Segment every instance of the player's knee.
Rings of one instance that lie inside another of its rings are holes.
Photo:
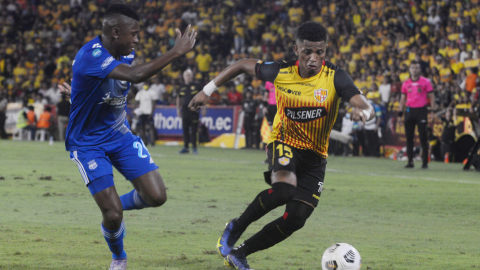
[[[277,197],[277,198],[285,202],[292,200],[296,193],[296,187],[290,184],[281,182],[277,182],[272,185],[273,194],[274,193]]]
[[[109,223],[104,225],[111,227],[119,228],[122,222],[123,218],[123,211],[113,210],[109,210],[104,212],[103,211],[104,223]]]
[[[166,192],[161,192],[154,194],[149,196],[149,197],[144,199],[148,206],[153,207],[158,207],[163,205],[167,201],[167,197]]]

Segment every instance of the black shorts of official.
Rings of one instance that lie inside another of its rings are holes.
[[[270,105],[270,103],[267,107],[267,111],[266,118],[269,125],[272,126],[273,124],[274,119],[277,112],[277,106],[275,105]]]
[[[297,180],[297,193],[292,200],[296,200],[306,202],[316,207],[318,203],[322,191],[326,167],[327,161],[311,150],[304,150],[295,148],[277,141],[267,144],[267,149],[268,171],[264,173],[265,181],[271,186],[271,175],[272,171],[286,170],[295,173]]]

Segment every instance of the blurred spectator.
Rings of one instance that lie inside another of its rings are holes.
[[[232,82],[227,88],[228,90],[228,94],[227,94],[230,105],[241,105],[242,103],[242,94],[238,92]]]
[[[164,104],[164,97],[166,90],[165,86],[162,82],[160,77],[159,76],[155,76],[153,80],[152,86],[151,84],[150,86],[150,90],[154,93],[156,98],[155,98],[159,104]]]
[[[0,92],[0,137],[3,139],[9,138],[8,137],[5,130],[6,114],[6,110],[8,102],[8,101],[3,92]]]
[[[68,126],[70,107],[71,105],[69,101],[65,95],[62,95],[60,101],[57,105],[57,109],[56,111],[57,115],[57,119],[58,137],[60,141],[65,141],[66,129],[67,124]]]
[[[156,139],[156,135],[155,128],[153,125],[153,116],[157,97],[156,93],[152,91],[148,83],[143,84],[143,89],[138,92],[135,97],[136,104],[137,104],[140,111],[139,121],[137,127],[138,132],[144,143],[148,146],[149,142],[152,146],[155,146]]]
[[[36,128],[39,130],[45,130],[49,136],[50,143],[51,142],[52,142],[54,138],[54,132],[55,128],[53,116],[51,112],[51,108],[50,106],[46,106],[43,113],[41,114],[37,123]]]
[[[198,71],[201,73],[203,82],[207,82],[209,79],[209,75],[210,65],[213,60],[211,55],[210,54],[205,52],[204,46],[200,46],[200,53],[196,56],[195,61]]]
[[[35,114],[34,107],[30,105],[27,110],[23,111],[23,114],[26,120],[26,125],[24,128],[27,130],[31,132],[31,138],[32,142],[35,138],[35,135],[37,127],[38,121],[37,123],[37,118]]]
[[[379,157],[380,155],[379,133],[382,114],[381,110],[378,104],[380,99],[380,95],[377,91],[372,91],[367,94],[367,98],[368,102],[372,105],[375,111],[375,117],[366,122],[365,123],[364,128],[365,132],[366,146],[364,150],[364,156],[370,156]]]
[[[254,128],[256,112],[258,107],[257,101],[253,99],[253,93],[251,89],[249,89],[245,91],[245,99],[243,100],[242,109],[244,113],[244,121],[243,125],[245,132],[245,141],[246,145],[245,148],[249,149],[252,148],[253,144]]]
[[[388,103],[390,99],[391,85],[387,76],[384,76],[383,79],[382,83],[379,87],[379,89],[378,91],[381,97],[381,103],[385,105],[388,104]]]

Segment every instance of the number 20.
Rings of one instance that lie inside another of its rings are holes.
[[[284,153],[287,158],[292,158],[293,156],[291,148],[285,145],[280,144],[275,148],[278,149],[279,153],[279,156],[284,156]]]

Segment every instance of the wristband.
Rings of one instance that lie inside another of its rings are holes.
[[[215,85],[214,80],[213,80],[208,83],[208,84],[204,86],[203,91],[207,96],[211,96],[212,93],[218,89],[219,88]]]
[[[366,118],[365,120],[369,120],[371,115],[370,112],[369,112],[366,110],[362,110],[363,113]]]

